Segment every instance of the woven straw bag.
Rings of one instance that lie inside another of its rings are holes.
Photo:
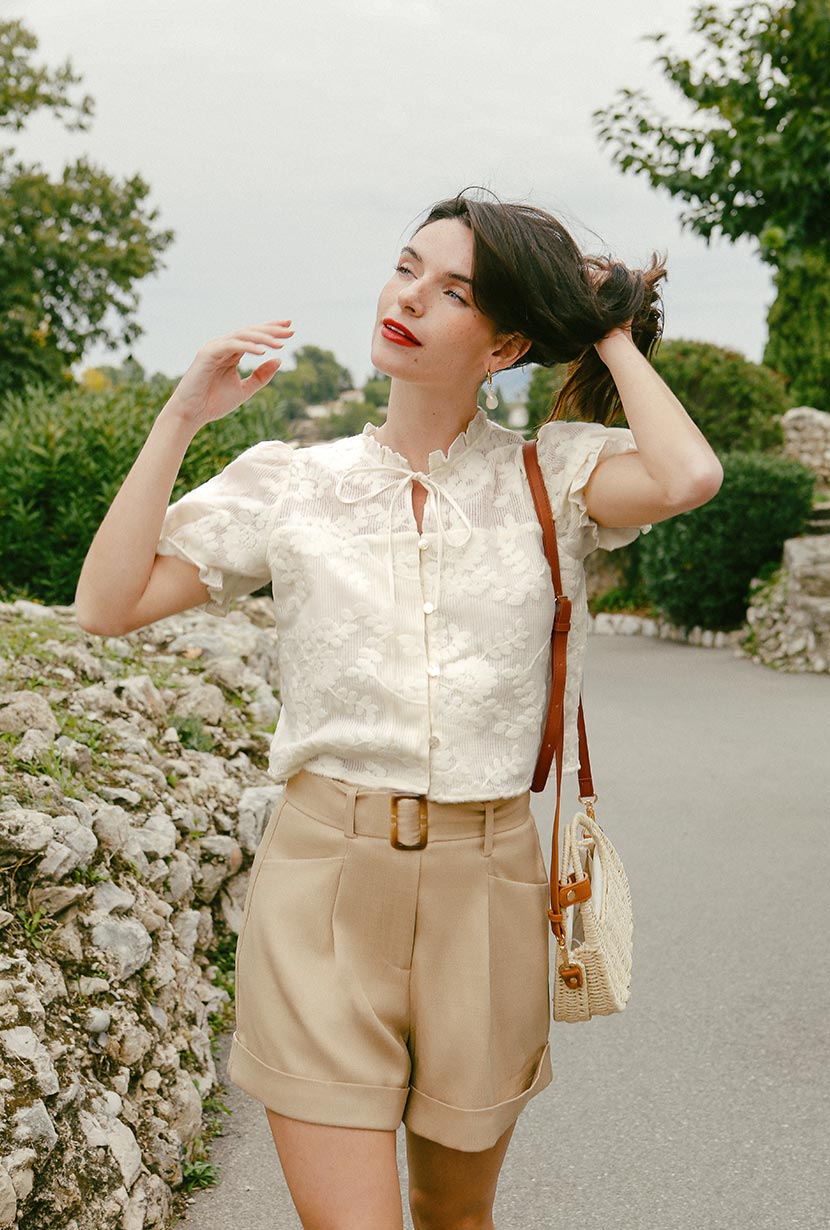
[[[556,945],[556,977],[554,983],[554,1019],[574,1022],[589,1019],[593,1015],[607,1015],[622,1011],[630,994],[632,962],[633,920],[630,887],[622,862],[615,848],[595,818],[592,804],[587,802],[585,811],[577,813],[564,830],[562,870],[565,880],[589,878],[592,892],[588,899],[565,908],[565,946]],[[571,972],[576,967],[579,978]]]
[[[559,825],[564,734],[564,701],[567,637],[570,626],[571,602],[562,592],[555,527],[533,440],[523,443],[526,472],[543,533],[545,552],[551,571],[556,601],[552,635],[552,680],[549,707],[531,790],[537,793],[545,788],[553,758],[556,764],[556,806],[553,832],[550,881],[551,903],[548,915],[556,942],[553,1019],[572,1023],[622,1011],[630,995],[633,936],[633,920],[630,887],[621,859],[594,813],[595,794],[593,784],[581,696],[578,714],[579,754],[579,800],[585,808],[577,812],[565,829],[563,837],[562,877],[559,870]]]

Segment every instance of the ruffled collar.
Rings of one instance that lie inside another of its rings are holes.
[[[483,436],[489,421],[485,408],[479,408],[464,430],[459,433],[450,444],[446,454],[440,449],[432,450],[428,456],[428,467],[429,473],[455,462],[474,444]],[[397,468],[402,467],[414,472],[407,458],[384,443],[375,439],[375,435],[379,428],[370,422],[363,427],[361,438],[369,454],[378,461]]]

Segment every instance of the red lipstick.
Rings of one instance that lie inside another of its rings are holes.
[[[422,343],[404,326],[392,318],[383,318],[381,332],[383,337],[389,340],[405,346],[420,346]]]

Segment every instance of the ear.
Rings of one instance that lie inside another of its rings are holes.
[[[507,335],[499,335],[505,338],[500,345],[491,352],[493,361],[490,365],[490,370],[494,372],[509,367],[528,351],[532,344],[529,340],[516,333]]]

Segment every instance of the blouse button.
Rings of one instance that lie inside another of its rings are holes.
[[[440,667],[435,664],[431,664],[427,666],[427,673],[431,676],[437,676],[440,672]]]
[[[423,611],[428,614],[433,612],[435,609],[434,604],[428,601],[423,604]]]
[[[420,536],[418,544],[419,550],[423,550],[427,548],[428,544],[426,540],[423,536]]]
[[[429,739],[429,746],[433,748],[438,746],[440,742],[439,737],[432,735]]]

